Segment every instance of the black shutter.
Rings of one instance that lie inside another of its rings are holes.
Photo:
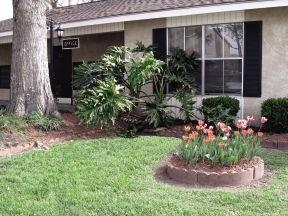
[[[156,58],[162,60],[166,60],[167,48],[167,41],[166,32],[166,28],[160,28],[158,29],[153,29],[153,45],[156,47],[155,50],[154,54]]]
[[[244,82],[243,97],[261,97],[261,91],[262,69],[262,21],[255,21],[251,22],[245,22],[244,25]]]

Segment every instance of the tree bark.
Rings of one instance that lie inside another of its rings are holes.
[[[45,0],[13,0],[13,8],[14,12],[13,23],[12,63],[11,66],[11,92],[9,108],[8,107],[9,112],[20,116],[24,116],[34,111],[47,115],[56,112],[57,110],[51,89],[49,75],[47,49],[47,38],[46,7]]]

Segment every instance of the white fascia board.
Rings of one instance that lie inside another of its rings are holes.
[[[162,18],[182,16],[203,14],[223,12],[236,11],[241,11],[253,9],[258,9],[279,7],[283,7],[288,6],[288,0],[260,0],[258,1],[250,2],[232,3],[212,5],[203,6],[195,7],[180,9],[162,10],[153,12],[149,12],[133,14],[114,16],[110,17],[93,19],[89,20],[80,21],[64,23],[61,25],[65,29],[70,28],[74,28],[87,26],[104,24],[124,22],[131,21],[153,19],[158,18]],[[9,31],[0,33],[0,37],[12,35],[12,31]]]
[[[86,26],[113,23],[122,22],[151,19],[172,17],[203,14],[222,12],[236,11],[240,11],[252,9],[258,9],[278,7],[288,6],[288,0],[263,0],[261,1],[249,2],[224,4],[205,6],[194,7],[182,9],[165,10],[161,11],[140,13],[103,18],[75,22],[65,23],[62,24],[63,28],[69,28]]]
[[[0,37],[11,36],[12,36],[13,32],[11,31],[7,31],[5,32],[0,32]]]

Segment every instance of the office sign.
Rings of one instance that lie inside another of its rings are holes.
[[[67,39],[63,39],[62,42],[62,49],[76,49],[80,48],[80,43],[79,38],[71,38]]]

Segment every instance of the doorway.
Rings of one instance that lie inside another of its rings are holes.
[[[72,100],[72,50],[63,50],[61,46],[55,46],[53,52],[53,59],[55,79],[52,83],[52,88],[54,92],[54,97],[56,97],[57,98],[59,103],[67,103],[71,104]]]

